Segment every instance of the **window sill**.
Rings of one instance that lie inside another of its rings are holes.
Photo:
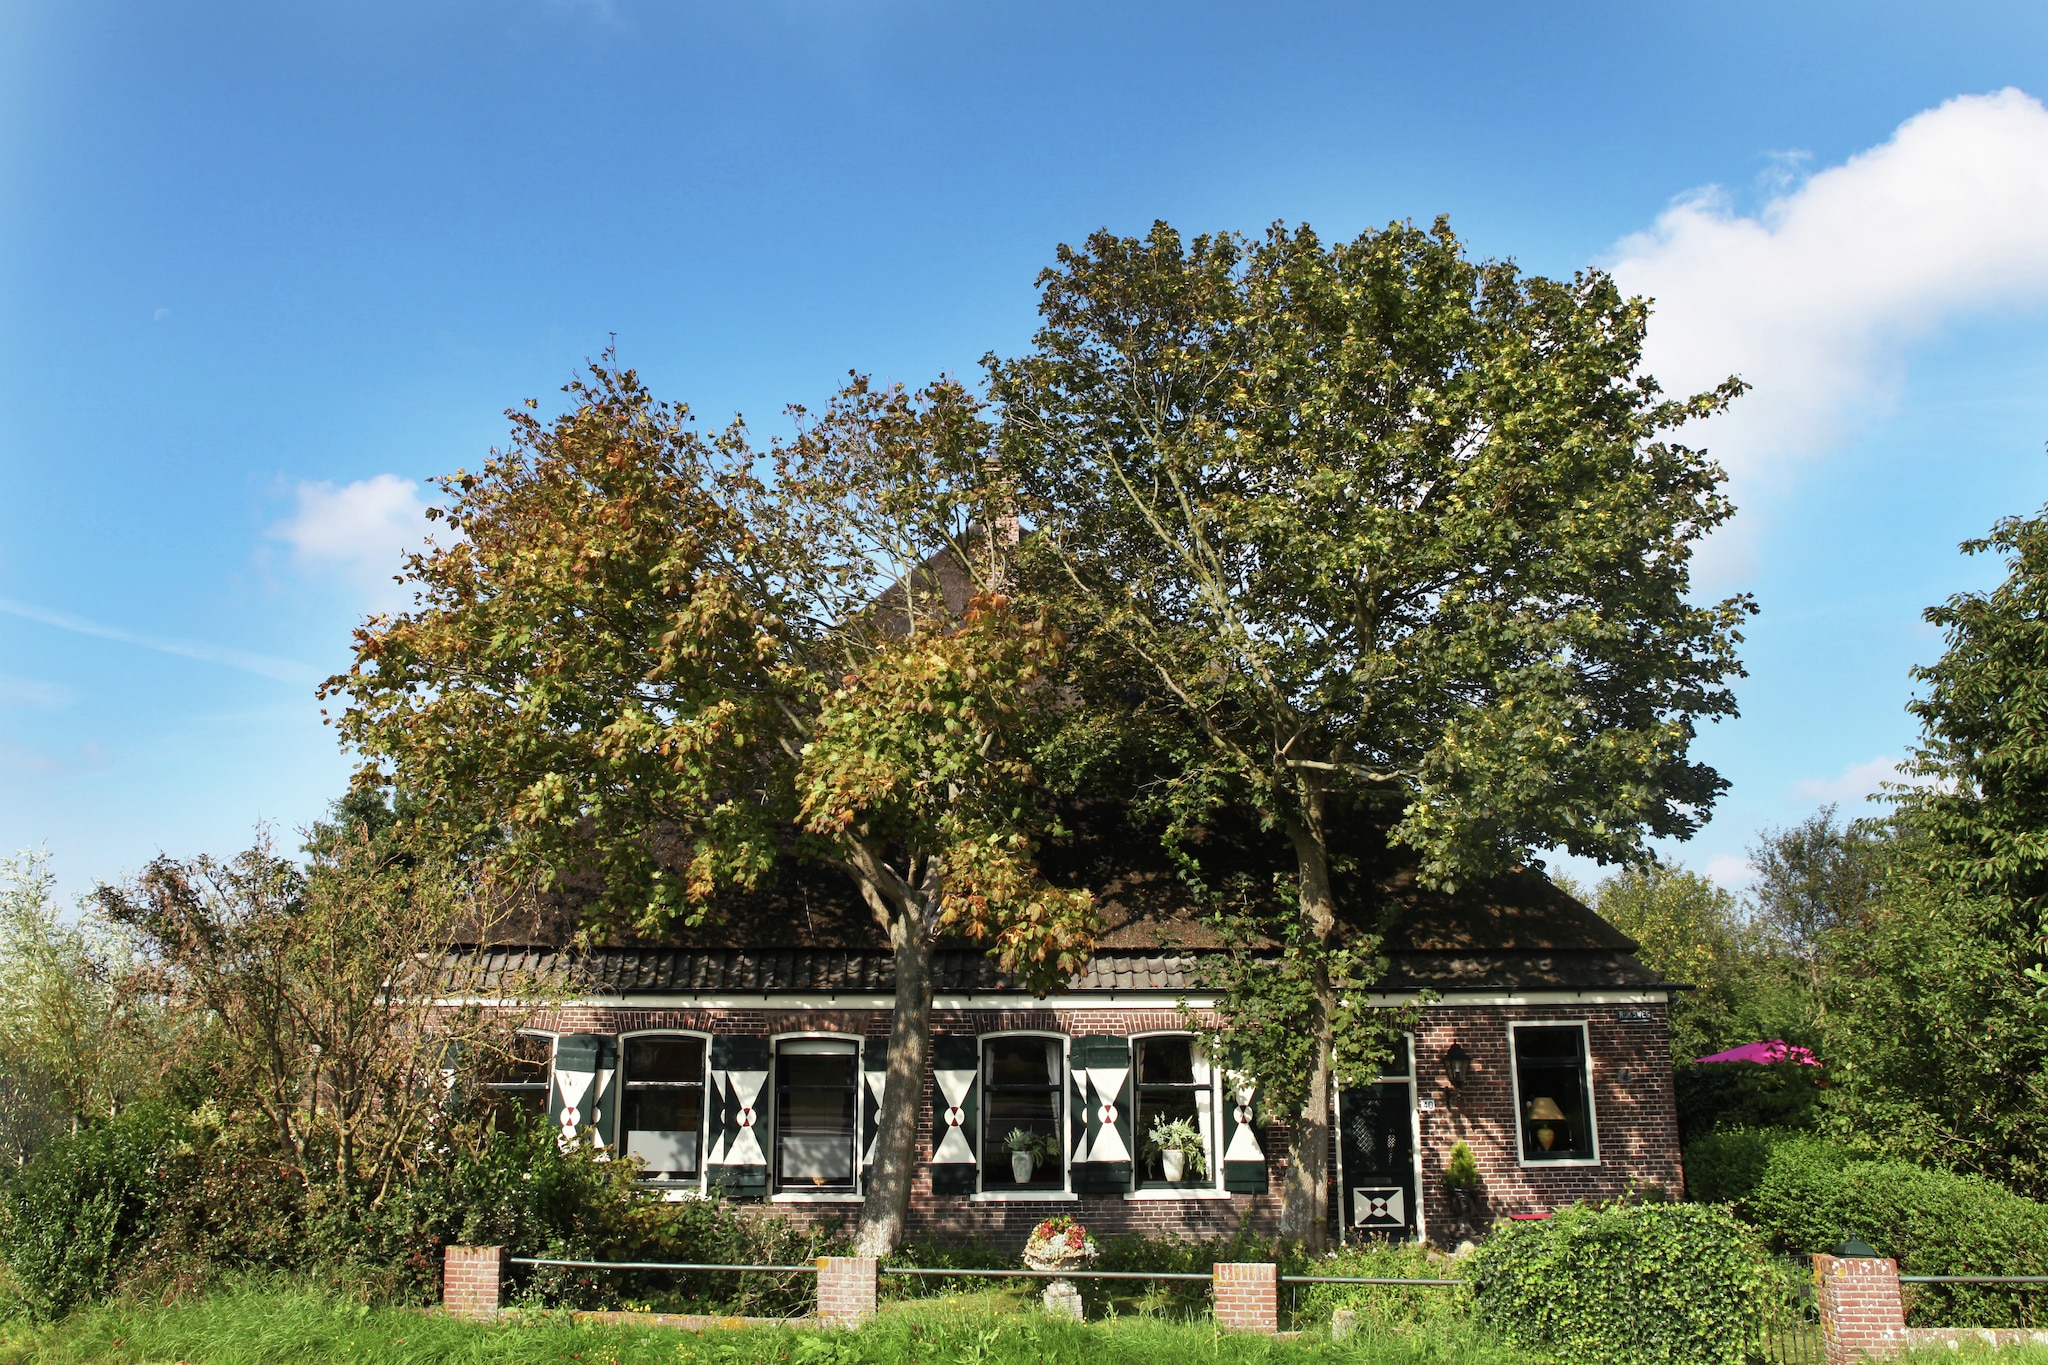
[[[1523,1169],[1538,1170],[1556,1167],[1594,1167],[1602,1164],[1598,1157],[1591,1158],[1562,1158],[1542,1160],[1520,1159],[1519,1164]]]
[[[1049,1189],[1037,1191],[1019,1191],[1001,1190],[980,1192],[969,1196],[972,1202],[1078,1202],[1079,1195],[1065,1189]]]
[[[797,1192],[779,1192],[768,1197],[771,1203],[862,1203],[865,1196],[854,1192],[823,1192],[819,1193]]]
[[[1210,1187],[1190,1187],[1186,1188],[1165,1188],[1143,1189],[1125,1193],[1122,1197],[1127,1200],[1230,1200],[1233,1196],[1230,1192]]]

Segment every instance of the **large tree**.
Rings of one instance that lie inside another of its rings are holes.
[[[1910,706],[1923,732],[1905,769],[1919,785],[1897,787],[1889,837],[1875,847],[1877,891],[1829,935],[1827,1038],[1836,1086],[1829,1104],[1845,1137],[1914,1159],[1988,1175],[2038,1198],[2048,1191],[2048,878],[2048,528],[2048,511],[2031,518],[2009,518],[1963,550],[2003,557],[2007,576],[1992,591],[1959,593],[1924,614],[1947,638],[1942,657],[1912,675],[1926,689]]]
[[[1060,636],[1005,595],[1013,545],[976,400],[947,381],[914,395],[854,378],[816,418],[797,410],[796,438],[757,450],[739,423],[707,438],[682,406],[656,402],[633,373],[605,363],[570,388],[573,407],[551,423],[515,410],[514,442],[477,473],[442,480],[454,538],[407,561],[417,607],[359,630],[354,668],[325,686],[350,702],[339,724],[364,757],[363,784],[395,778],[444,839],[484,846],[544,887],[595,878],[587,928],[601,938],[701,918],[721,895],[755,886],[788,859],[813,859],[850,877],[894,952],[896,1000],[874,1166],[859,1236],[864,1252],[888,1252],[902,1237],[929,1046],[932,944],[944,932],[980,941],[1020,980],[1046,987],[1080,967],[1092,945],[1092,901],[1038,875],[1034,841],[1043,828],[1028,753],[1056,692]]]
[[[1114,647],[1185,738],[1183,770],[1172,780],[1192,821],[1221,802],[1249,809],[1293,851],[1292,929],[1281,936],[1291,979],[1303,982],[1296,1035],[1314,1042],[1305,1075],[1289,1052],[1240,1058],[1292,1123],[1283,1237],[1314,1243],[1324,1236],[1332,1056],[1339,1020],[1369,1027],[1365,1013],[1345,1010],[1371,963],[1380,906],[1340,902],[1353,852],[1388,842],[1405,848],[1429,883],[1453,887],[1558,845],[1602,860],[1636,860],[1647,837],[1686,837],[1726,783],[1687,755],[1697,719],[1733,713],[1736,626],[1752,608],[1745,598],[1701,606],[1688,599],[1692,546],[1732,511],[1702,453],[1668,439],[1681,423],[1718,411],[1741,387],[1733,380],[1709,395],[1673,400],[1638,369],[1648,308],[1595,271],[1565,281],[1520,276],[1510,263],[1472,261],[1441,222],[1431,231],[1400,224],[1327,247],[1308,229],[1275,228],[1262,241],[1224,234],[1189,241],[1160,223],[1144,240],[1094,235],[1041,275],[1041,326],[1031,351],[1008,361],[989,360],[1003,447],[1032,534],[1032,580],[1091,647]],[[1354,878],[1352,900],[1373,900],[1371,877]],[[1268,1024],[1274,1002],[1246,1002]]]

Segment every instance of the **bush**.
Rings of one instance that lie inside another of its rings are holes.
[[[1895,1260],[1905,1274],[2048,1274],[2048,1206],[2019,1196],[1983,1178],[1920,1168],[1907,1163],[1858,1160],[1853,1153],[1818,1139],[1804,1138],[1774,1144],[1763,1176],[1740,1207],[1776,1247],[1794,1255],[1823,1251],[1854,1235]],[[1909,1285],[1909,1321],[1929,1326],[2040,1326],[2048,1323],[2048,1302],[2023,1286]]]
[[[1685,1066],[1675,1072],[1675,1098],[1681,1135],[1689,1143],[1713,1132],[1734,1128],[1805,1130],[1813,1127],[1823,1076],[1822,1069],[1794,1062],[1763,1065],[1746,1061]]]
[[[1802,1136],[1783,1130],[1743,1127],[1716,1130],[1687,1144],[1683,1154],[1686,1197],[1693,1202],[1741,1205],[1763,1180],[1773,1150],[1781,1144],[1802,1140]]]
[[[1304,1287],[1295,1306],[1294,1327],[1304,1328],[1328,1323],[1336,1310],[1354,1310],[1362,1328],[1378,1333],[1434,1336],[1459,1332],[1470,1312],[1472,1295],[1467,1287],[1429,1286],[1415,1288],[1369,1285],[1316,1284]],[[1316,1259],[1285,1267],[1288,1274],[1415,1279],[1458,1278],[1456,1263],[1424,1246],[1413,1243],[1377,1243],[1369,1246],[1343,1248]]]
[[[178,1183],[183,1130],[173,1115],[153,1107],[141,1107],[49,1143],[0,1190],[0,1240],[16,1294],[32,1317],[54,1318],[107,1293],[156,1228],[167,1190]]]
[[[1760,1347],[1769,1272],[1758,1238],[1725,1208],[1693,1204],[1579,1204],[1560,1209],[1549,1220],[1499,1224],[1469,1262],[1478,1319],[1512,1345],[1546,1351],[1562,1362],[1604,1365],[1738,1365]]]

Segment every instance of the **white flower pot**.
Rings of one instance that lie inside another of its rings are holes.
[[[1185,1163],[1184,1153],[1179,1149],[1165,1149],[1160,1154],[1164,1179],[1169,1182],[1180,1182],[1183,1178]]]
[[[1014,1180],[1019,1184],[1028,1183],[1032,1176],[1035,1163],[1032,1155],[1027,1152],[1012,1152],[1011,1161]]]

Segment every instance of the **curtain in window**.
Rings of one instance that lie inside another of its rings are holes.
[[[779,1045],[775,1062],[775,1158],[777,1187],[784,1192],[852,1191],[855,1183],[859,1075],[857,1045],[853,1040],[790,1039]]]
[[[670,1180],[694,1180],[700,1172],[699,1149],[704,1097],[704,1040],[686,1035],[638,1035],[623,1040],[621,1116],[624,1154],[641,1160],[645,1177]]]

